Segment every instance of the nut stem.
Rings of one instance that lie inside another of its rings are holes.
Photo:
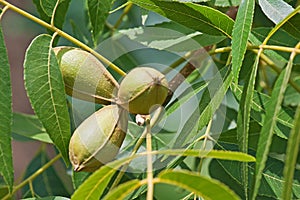
[[[152,200],[153,198],[153,190],[154,192],[153,185],[153,173],[152,156],[151,154],[152,150],[152,145],[151,130],[150,119],[150,115],[146,120],[146,128],[147,132],[146,137],[146,142],[147,160],[147,184],[148,188],[147,193],[147,200]]]

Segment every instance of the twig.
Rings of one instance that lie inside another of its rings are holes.
[[[170,82],[169,80],[169,92],[167,97],[163,105],[165,105],[170,101],[172,97],[174,92],[199,65],[200,64],[194,65],[196,64],[191,61],[189,61],[173,78]],[[173,69],[183,63],[186,59],[190,58],[192,59],[194,55],[198,56],[204,54],[208,53],[207,52],[211,47],[212,46],[208,46],[206,47],[193,52],[187,53],[184,57],[179,59],[172,64],[170,65]],[[202,62],[202,60],[198,58],[196,59],[193,61]]]
[[[126,74],[124,71],[107,59],[88,46],[70,35],[54,26],[38,18],[19,8],[11,4],[6,1],[0,0],[0,4],[2,4],[7,7],[11,10],[18,13],[23,16],[39,24],[48,29],[54,31],[52,32],[57,32],[57,34],[73,43],[79,47],[91,53],[92,54],[113,70],[122,76],[125,76]]]
[[[204,136],[204,140],[202,145],[201,150],[204,150],[205,149],[207,144],[207,140],[211,138],[210,133],[211,128],[212,124],[212,120],[211,118],[207,126]],[[198,172],[201,173],[201,169],[203,164],[203,159],[205,159],[201,157],[200,162],[198,166]]]
[[[140,136],[133,149],[130,156],[131,156],[135,155],[138,150],[144,141],[147,135],[147,129],[144,129],[144,130],[141,136]],[[117,186],[121,180],[123,176],[129,165],[129,161],[128,163],[124,164],[121,169],[118,175],[114,181],[110,189],[111,190]],[[152,117],[150,121],[150,128],[152,128],[160,118],[160,116],[162,112],[162,107],[158,108]]]
[[[59,154],[47,163],[44,165],[34,173],[26,179],[19,184],[20,185],[15,186],[12,192],[12,193],[6,195],[3,199],[3,200],[10,199],[13,195],[16,192],[21,188],[25,186],[25,185],[29,183],[33,180],[38,176],[41,174],[54,163],[61,158],[61,154]]]
[[[122,22],[123,18],[127,15],[131,8],[132,8],[133,4],[132,2],[127,2],[127,3],[126,7],[125,7],[123,12],[115,24],[112,29],[114,30],[118,28]]]
[[[248,49],[251,50],[257,54],[258,54],[260,48],[261,50],[262,51],[263,49],[276,50],[280,50],[286,52],[295,52],[296,54],[300,54],[300,50],[298,49],[287,47],[282,47],[270,45],[262,45],[258,46],[249,46]],[[267,65],[273,69],[277,74],[280,74],[282,70],[269,58],[264,54],[261,52],[260,54],[260,58],[267,63]],[[207,52],[211,55],[218,54],[218,53],[231,52],[231,47],[223,47]],[[300,93],[300,88],[290,77],[289,81],[290,85],[298,92]]]

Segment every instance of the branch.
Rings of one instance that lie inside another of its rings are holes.
[[[9,9],[33,21],[50,30],[57,33],[57,34],[73,43],[83,49],[91,53],[92,54],[109,67],[116,72],[122,76],[125,76],[126,74],[124,71],[107,59],[85,44],[70,35],[54,26],[38,18],[19,8],[11,4],[6,1],[0,0],[0,3]]]

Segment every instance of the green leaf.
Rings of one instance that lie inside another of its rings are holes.
[[[0,132],[0,171],[5,181],[9,185],[9,189],[11,192],[13,185],[14,179],[14,175],[12,157],[11,137],[12,115],[12,94],[11,87],[10,70],[10,66],[8,60],[7,53],[2,31],[2,27],[0,25],[0,64],[1,62],[0,71],[0,117],[1,115]]]
[[[103,166],[98,170],[91,175],[89,177],[84,183],[79,186],[79,187],[74,193],[71,199],[99,199],[103,193],[113,175],[118,169],[120,167],[124,164],[133,159],[142,156],[146,156],[146,154],[141,153],[134,156],[128,157],[108,163],[107,165]],[[212,153],[208,152],[207,155],[205,151],[205,156],[208,155],[218,158],[223,159],[231,159],[249,162],[253,162],[254,158],[251,156],[239,153],[240,152],[218,152],[212,151]],[[190,154],[195,156],[199,155],[199,151],[192,152],[191,150]],[[159,154],[159,151],[155,152],[152,154]],[[181,151],[178,152],[180,155]],[[171,154],[173,153],[169,152]]]
[[[262,196],[273,196],[275,200],[276,199],[282,199],[283,191],[285,182],[281,174],[278,177],[278,172],[274,171],[277,169],[278,171],[282,172],[282,171],[284,167],[282,163],[276,163],[276,160],[275,162],[269,163],[269,165],[267,165],[267,168],[272,168],[270,165],[272,165],[275,169],[269,170],[271,169],[266,170],[263,174],[262,184],[262,188],[261,186],[259,192]],[[289,194],[293,197],[290,199],[299,199],[300,197],[300,187],[299,183],[296,178],[295,179],[291,184],[290,186],[292,192]],[[299,170],[295,175],[295,177],[298,177],[299,177]]]
[[[219,107],[222,102],[233,79],[233,77],[231,73],[227,73],[221,77],[219,76],[221,75],[216,75],[214,79],[212,79],[203,94],[199,104],[199,109],[201,113],[198,122],[198,130],[201,130],[209,121],[213,116],[215,112]]]
[[[249,124],[249,135],[248,133],[249,140],[248,138],[249,147],[252,151],[256,151],[257,147],[258,140],[260,135],[261,127],[256,121],[251,121]],[[221,144],[219,145],[224,144],[232,146],[238,146],[237,133],[237,128],[235,128],[222,132],[218,138],[218,143]],[[274,135],[272,139],[272,143],[270,149],[270,153],[283,154],[285,153],[285,151],[287,144],[287,140],[280,137],[276,135]],[[230,147],[229,150],[231,150]]]
[[[112,6],[112,3],[115,1],[113,0],[88,0],[87,3],[88,3],[88,7],[89,21],[91,22],[93,39],[96,46],[98,38],[102,31],[106,21],[106,19]]]
[[[33,1],[42,20],[48,22],[46,23],[50,23],[51,21],[51,17],[56,4],[56,1],[50,0],[42,0],[44,1],[38,0],[33,0]],[[67,11],[71,0],[60,0],[60,1],[56,9],[54,16],[54,24],[56,28],[62,29]]]
[[[69,200],[69,198],[57,196],[48,196],[50,197],[38,198],[28,198],[22,200]]]
[[[259,4],[266,16],[272,21],[276,24],[283,22],[283,20],[290,16],[291,14],[295,15],[283,24],[282,28],[290,34],[292,35],[299,40],[300,38],[300,29],[298,25],[300,21],[300,14],[296,12],[299,12],[300,8],[299,6],[295,9],[291,6],[282,0],[274,0],[270,1],[266,0],[259,0]]]
[[[276,24],[277,24],[285,18],[294,10],[292,6],[289,5],[289,4],[282,0],[271,0],[273,1],[265,0],[258,0],[259,4],[262,10],[268,18]]]
[[[202,97],[198,105],[198,108],[195,108],[194,112],[190,116],[178,134],[174,139],[173,148],[179,148],[186,144],[190,138],[200,130],[205,127],[216,111],[220,105],[224,97],[231,82],[232,78],[232,74],[225,69],[220,72],[224,74],[215,73],[216,74],[205,89],[202,95]]]
[[[42,124],[39,120],[36,115],[32,115],[20,113],[13,113],[13,121],[12,132],[15,134],[36,140],[48,143],[53,143]]]
[[[53,166],[51,166],[45,170],[40,176],[38,176],[32,181],[32,185],[34,189],[35,194],[38,196],[69,196],[70,194],[67,189],[64,182],[62,180],[57,172]],[[30,176],[42,167],[48,162],[49,162],[49,159],[45,151],[40,151],[31,161],[28,166],[25,172],[24,179],[24,180]],[[24,196],[26,197],[30,197],[31,193],[26,192],[30,190],[29,185],[27,185],[22,188],[22,193],[24,194],[28,194]]]
[[[42,123],[53,142],[62,154],[63,157],[66,163],[68,163],[68,146],[70,138],[70,121],[66,101],[66,96],[64,90],[64,85],[61,73],[54,53],[51,48],[52,42],[52,38],[48,35],[40,35],[33,40],[26,52],[24,67],[24,77],[26,90],[33,108],[36,114]]]
[[[284,170],[284,187],[282,197],[282,199],[291,199],[292,190],[292,186],[295,168],[297,159],[297,155],[299,154],[300,138],[300,105],[299,105],[296,112],[294,123],[294,128],[293,128],[289,138],[288,143],[286,154],[286,158]]]
[[[241,199],[245,199],[242,187],[242,182],[241,178],[242,174],[241,170],[240,163],[230,161],[220,160],[212,160],[209,167],[209,174],[214,178],[219,180],[223,183],[227,185],[241,197]],[[269,157],[267,165],[267,170],[265,170],[263,174],[261,186],[259,190],[257,199],[265,199],[261,197],[269,197],[266,199],[281,199],[282,195],[283,185],[284,187],[284,181],[282,177],[283,163],[275,159]],[[293,195],[293,199],[300,199],[300,185],[296,179],[292,184]],[[251,165],[249,168],[249,173],[253,174],[255,170]],[[298,170],[294,177],[299,177],[299,170]]]
[[[249,129],[250,117],[251,105],[254,91],[254,87],[255,83],[259,60],[258,58],[257,58],[250,72],[249,77],[246,81],[244,89],[242,95],[239,107],[237,121],[237,133],[238,143],[240,151],[245,152],[243,153],[248,153],[248,145]],[[243,162],[242,167],[242,178],[243,180],[244,192],[247,200],[248,198],[248,164]]]
[[[254,10],[255,0],[244,0],[246,1],[241,1],[240,7],[239,7],[237,15],[233,29],[232,38],[232,70],[234,78],[234,81],[237,82],[238,80],[240,68],[241,68],[244,57],[245,52],[247,47],[248,39],[250,33],[253,20],[253,16]]]
[[[7,195],[9,194],[9,187],[7,186],[0,185],[0,198],[2,199]]]
[[[268,40],[268,44],[272,45],[283,46],[294,47],[298,42],[298,40],[291,35],[285,31],[281,29],[280,29]],[[267,36],[271,30],[271,28],[261,27],[257,28],[253,28],[252,33],[251,42],[255,45],[261,45],[264,40]],[[271,50],[264,50],[264,53],[274,60],[279,60],[287,63],[289,59],[289,55],[290,56],[288,52],[275,51]],[[300,63],[300,58],[296,56],[294,63]],[[254,36],[255,37],[257,38],[255,40]]]
[[[246,199],[245,196],[241,178],[242,176],[241,171],[241,167],[239,163],[233,161],[219,160],[214,159],[210,162],[209,169],[209,173],[211,177],[220,181],[224,184],[226,185],[238,195],[239,195],[241,199]]]
[[[104,197],[104,200],[119,199],[125,199],[126,196],[136,189],[142,186],[143,184],[144,183],[139,180],[135,179],[134,180],[128,181],[120,185],[110,192]]]
[[[266,117],[264,121],[264,124],[261,131],[256,154],[256,159],[257,159],[255,171],[255,178],[252,195],[252,199],[255,199],[258,192],[259,187],[261,183],[261,179],[263,170],[264,169],[272,140],[272,138],[277,119],[277,115],[278,115],[281,108],[281,105],[288,82],[291,72],[293,64],[293,60],[295,56],[295,53],[292,53],[289,61],[285,69],[281,73],[275,83],[274,88],[272,93],[270,105],[266,109]]]
[[[184,198],[188,195],[193,195],[188,191],[182,189],[182,188],[175,186],[177,185],[173,185],[162,183],[157,183],[159,184],[155,184],[154,191],[154,197],[159,200],[165,200],[169,199],[176,200],[174,199],[179,200],[179,199],[184,200]],[[192,199],[191,197],[190,199]]]
[[[283,46],[294,47],[298,42],[298,40],[285,31],[280,29],[268,40],[268,44],[272,45]],[[257,27],[252,30],[252,34],[258,38],[261,43],[262,43],[272,29],[273,28],[265,27]],[[287,57],[287,61],[289,58],[290,57]],[[265,49],[264,53],[266,51]]]
[[[287,62],[289,61],[284,58],[278,53],[287,53],[285,52],[278,52],[271,50],[264,50],[264,54],[266,54],[269,58],[273,60],[273,59],[276,60],[284,62],[288,63]],[[257,35],[253,34],[253,30],[251,35],[250,33],[249,39],[253,45],[254,45],[258,46],[262,44],[262,43],[265,39],[264,35],[262,38],[258,38]],[[267,36],[269,32],[268,30],[267,34]],[[244,68],[243,66],[242,68]]]
[[[239,197],[231,190],[225,185],[220,182],[216,180],[210,179],[206,177],[199,175],[198,173],[186,171],[180,170],[182,171],[175,171],[168,170],[161,172],[158,176],[159,182],[161,183],[165,183],[178,186],[188,190],[206,199],[231,199],[229,200],[239,199]]]
[[[300,14],[298,13],[296,14],[287,22],[281,27],[291,35],[299,40],[300,40],[300,27],[298,25],[300,22]],[[296,8],[299,13],[300,8],[299,6]]]
[[[123,159],[114,161],[107,164],[107,165],[103,166],[98,170],[96,171],[81,185],[79,187],[74,193],[71,198],[71,199],[78,200],[76,199],[85,200],[83,199],[90,200],[97,200],[100,198],[108,184],[110,180],[119,167],[126,163],[128,161],[134,158],[132,157],[128,157]]]
[[[209,84],[203,81],[192,85],[192,89],[188,89],[178,96],[175,101],[174,101],[167,105],[166,112],[166,116],[168,116],[175,112],[179,107],[193,98],[195,98],[197,94],[198,94]]]
[[[285,105],[295,106],[300,105],[300,93],[295,90],[291,85],[288,85],[288,86],[285,93],[284,102]],[[296,77],[292,80],[298,85],[299,88],[300,86],[300,76]],[[299,55],[298,58],[300,58]]]
[[[239,0],[213,0],[211,1],[215,6],[226,7],[237,6],[239,5],[241,1]]]
[[[42,8],[45,13],[48,17],[51,17],[53,13],[53,11],[57,2],[58,1],[48,0],[42,0],[44,1],[40,1],[41,5]]]
[[[192,3],[185,3],[164,1],[154,0],[132,0],[132,2],[145,9],[150,10],[168,18],[191,29],[199,31],[206,34],[218,36],[223,35],[230,37],[232,32],[233,24],[233,20],[224,14],[217,10],[210,7],[200,5]]]
[[[73,171],[72,173],[72,177],[73,185],[75,190],[92,174],[89,172],[77,172]]]
[[[251,107],[252,105],[251,117],[261,125],[263,125],[266,117],[265,115],[266,109],[270,105],[271,101],[271,97],[268,96],[262,93],[260,93],[256,91],[254,91],[253,100],[252,98]],[[277,121],[280,122],[276,124],[275,131],[276,135],[277,135],[282,138],[287,139],[287,135],[286,130],[293,127],[293,111],[285,107],[283,107],[279,112],[278,116],[277,117]],[[232,85],[235,97],[236,97],[238,101],[240,101],[243,89],[243,87]],[[282,126],[283,124],[284,130],[280,125]]]
[[[165,150],[153,151],[152,154],[160,154],[171,155],[190,156],[200,157],[209,158],[213,158],[227,160],[231,160],[245,162],[255,162],[255,158],[254,157],[244,153],[232,151],[211,150],[209,151],[205,150],[201,150],[193,149],[194,150],[186,149],[171,149],[169,150]]]

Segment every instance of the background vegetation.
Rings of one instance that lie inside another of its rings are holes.
[[[12,112],[10,69],[2,31],[0,35],[0,105],[1,122],[0,127],[0,169],[1,177],[0,197],[4,199],[16,198],[15,193],[22,190],[22,198],[41,199],[192,199],[200,197],[204,199],[300,199],[299,149],[300,137],[300,56],[300,30],[299,1],[267,0],[248,0],[176,1],[142,0],[123,1],[101,0],[73,1],[69,0],[53,1],[43,1],[33,0],[39,17],[37,17],[5,1],[1,0],[1,20],[7,10],[11,10],[36,23],[45,28],[44,33],[36,37],[29,46],[24,60],[25,76],[24,81],[30,101],[36,116]],[[80,47],[94,55],[107,66],[117,80],[134,67],[146,64],[165,73],[169,81],[177,74],[182,74],[186,79],[180,86],[176,87],[175,95],[165,107],[165,113],[161,119],[150,123],[152,135],[146,127],[136,125],[132,119],[119,158],[93,173],[78,172],[73,174],[68,157],[68,144],[72,133],[83,120],[101,106],[77,100],[65,95],[61,74],[52,47],[61,45]],[[39,140],[55,146],[57,155],[52,159],[42,147],[28,167],[21,183],[15,184],[12,159],[11,140]],[[52,166],[56,162],[63,162],[63,170]],[[191,68],[191,63],[198,69],[186,70]],[[188,109],[188,113],[179,114]]]

